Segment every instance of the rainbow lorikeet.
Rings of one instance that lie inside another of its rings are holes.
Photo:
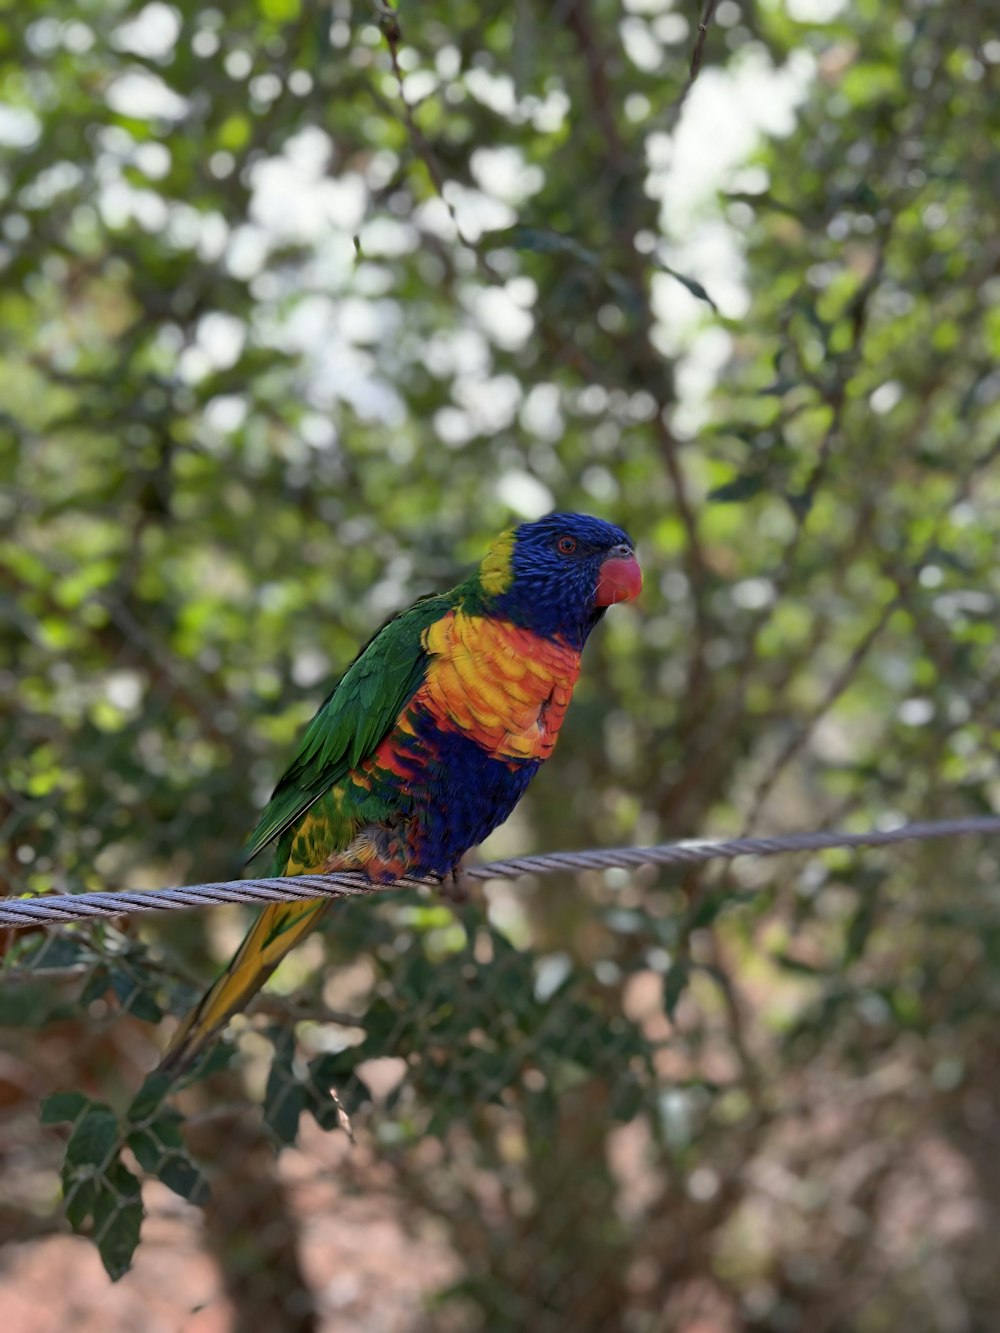
[[[591,516],[557,513],[501,534],[471,577],[444,595],[427,597],[389,621],[361,651],[305,730],[297,755],[279,782],[248,843],[247,860],[276,839],[274,875],[363,870],[375,882],[389,882],[403,874],[444,876],[456,871],[462,855],[508,817],[534,774],[553,750],[579,672],[581,649],[608,605],[637,596],[642,576],[628,536],[618,527]],[[179,1028],[164,1058],[164,1069],[187,1064],[264,983],[287,952],[312,929],[329,900],[270,905],[263,911],[225,971]]]

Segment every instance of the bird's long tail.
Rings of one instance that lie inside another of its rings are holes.
[[[274,904],[264,909],[226,969],[182,1023],[170,1042],[159,1067],[161,1071],[175,1074],[190,1064],[201,1052],[232,1015],[241,1010],[264,984],[287,953],[311,931],[329,900],[320,899],[315,901]]]

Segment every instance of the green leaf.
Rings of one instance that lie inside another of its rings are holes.
[[[619,1121],[626,1122],[633,1120],[641,1113],[644,1103],[644,1091],[640,1082],[633,1075],[623,1074],[613,1081],[610,1105],[610,1114]]]
[[[55,936],[45,940],[44,947],[38,951],[37,966],[41,968],[61,968],[70,967],[84,960],[93,960],[93,951],[85,940],[76,936]]]
[[[110,1276],[116,1280],[126,1270],[137,1241],[142,1214],[138,1181],[118,1159],[119,1127],[114,1112],[106,1104],[89,1101],[80,1094],[68,1093],[50,1099],[43,1111],[58,1119],[75,1110],[78,1121],[67,1145],[62,1171],[66,1216],[75,1232],[85,1233],[89,1219],[93,1224],[93,1237]]]
[[[129,1136],[127,1142],[143,1169],[156,1177],[181,1197],[195,1204],[204,1203],[209,1193],[207,1182],[199,1169],[186,1152],[173,1143],[167,1143],[162,1132],[163,1126],[155,1122],[149,1128],[133,1131]],[[179,1130],[177,1136],[178,1144],[180,1140]]]
[[[760,898],[760,892],[752,890],[731,890],[721,889],[714,892],[706,893],[694,906],[685,923],[687,934],[712,924],[722,912],[729,908],[745,903],[752,902]]]
[[[696,298],[708,304],[715,313],[719,313],[717,305],[702,284],[689,276],[674,269],[658,259],[655,266],[661,271],[672,277],[687,289]]]
[[[598,274],[607,286],[620,300],[626,310],[635,311],[640,305],[637,292],[630,282],[619,273],[610,268],[606,259],[571,236],[540,228],[521,225],[486,233],[484,240],[492,244],[505,244],[519,250],[550,255],[560,254],[570,256],[587,268]]]
[[[787,492],[784,497],[795,518],[803,522],[809,514],[814,504],[815,496],[812,491],[802,491],[800,492]]]
[[[98,999],[102,999],[108,988],[110,981],[108,968],[102,964],[96,967],[88,978],[80,997],[81,1005],[86,1006]]]
[[[817,966],[809,963],[785,952],[780,952],[772,955],[774,961],[786,971],[816,979],[829,975],[829,969]]]
[[[76,1121],[86,1107],[90,1104],[90,1100],[84,1094],[74,1091],[54,1093],[42,1101],[40,1119],[42,1124],[50,1124]]]
[[[139,1238],[144,1212],[141,1197],[141,1187],[138,1178],[117,1160],[109,1168],[98,1189],[93,1208],[94,1238],[105,1268],[112,1280],[116,1281],[128,1271]]]
[[[844,948],[843,962],[845,966],[856,962],[862,955],[872,931],[876,925],[879,903],[879,894],[873,889],[861,897],[857,910],[852,916],[847,929]]]
[[[53,989],[50,983],[32,982],[19,982],[0,989],[0,1027],[33,1029],[42,1027],[53,1021],[55,1014],[63,1009],[53,1005]]]
[[[110,974],[111,985],[123,1009],[141,1019],[156,1023],[162,1019],[163,1011],[132,971],[126,968],[113,967]]]
[[[283,1030],[277,1038],[274,1055],[265,1091],[264,1102],[264,1119],[280,1143],[293,1144],[297,1135],[300,1117],[308,1102],[308,1093],[293,1071],[294,1043],[294,1034]]]
[[[65,1158],[66,1166],[80,1166],[85,1165],[103,1169],[113,1156],[119,1133],[118,1120],[111,1108],[103,1103],[90,1102],[79,1119],[67,1145]]]
[[[209,1197],[209,1189],[206,1179],[191,1159],[186,1154],[174,1153],[164,1158],[155,1173],[164,1185],[189,1202],[196,1205],[203,1205]]]
[[[148,1076],[126,1112],[126,1119],[133,1124],[148,1119],[162,1104],[165,1097],[172,1087],[172,1081],[169,1075],[156,1071]]]
[[[767,479],[762,472],[739,474],[732,480],[710,490],[707,497],[711,501],[718,503],[737,503],[751,498],[760,493],[765,487]]]
[[[69,1176],[63,1175],[63,1185],[66,1217],[74,1231],[82,1235],[86,1230],[87,1221],[92,1215],[100,1186],[99,1179],[95,1176],[85,1177]]]
[[[591,268],[600,268],[599,257],[572,237],[547,229],[521,225],[489,232],[484,239],[491,243],[507,245],[515,249],[542,254],[570,254]]]
[[[158,1165],[163,1155],[163,1148],[159,1141],[146,1129],[132,1131],[128,1136],[126,1142],[144,1170],[155,1174]]]

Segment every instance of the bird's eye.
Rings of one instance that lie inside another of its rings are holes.
[[[578,543],[572,536],[564,535],[557,540],[557,549],[560,554],[567,555],[571,555],[576,552]]]

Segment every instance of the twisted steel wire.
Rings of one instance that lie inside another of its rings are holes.
[[[468,867],[463,875],[478,880],[549,874],[562,871],[680,865],[745,856],[769,856],[783,853],[884,846],[898,843],[972,835],[1000,834],[1000,816],[983,816],[914,823],[862,832],[816,831],[774,836],[687,840],[645,847],[622,847],[529,855]],[[259,904],[368,894],[381,891],[440,884],[437,879],[404,877],[387,884],[374,883],[358,872],[334,872],[325,874],[212,882],[173,888],[0,899],[0,927],[15,929],[75,922],[147,911],[163,911],[231,903]]]

